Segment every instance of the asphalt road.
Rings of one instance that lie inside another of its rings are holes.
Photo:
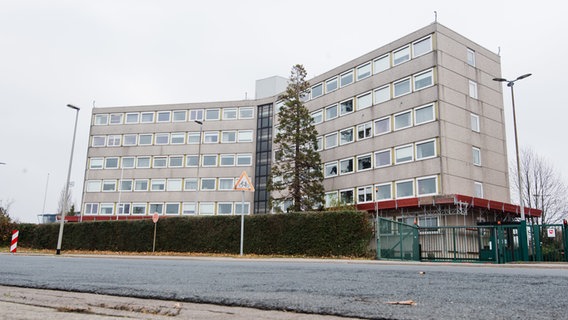
[[[0,259],[0,285],[63,290],[122,296],[248,307],[263,309],[378,319],[568,319],[568,268],[561,266],[537,267],[428,264],[399,264],[364,261],[205,258],[176,258],[33,256],[1,254]],[[387,304],[400,301],[412,301],[414,305]]]

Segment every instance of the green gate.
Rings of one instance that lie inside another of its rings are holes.
[[[377,241],[377,259],[386,259],[409,260],[420,261],[419,246],[419,236],[418,227],[414,225],[410,225],[388,219],[377,217],[376,225]]]
[[[529,226],[529,260],[532,261],[557,262],[568,261],[568,257],[566,253],[566,248],[568,248],[568,228],[566,224],[546,224],[544,225],[533,225]]]

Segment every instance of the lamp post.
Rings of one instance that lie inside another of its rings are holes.
[[[67,103],[67,107],[76,110],[76,115],[75,119],[74,132],[72,141],[72,145],[67,178],[67,182],[65,186],[65,199],[64,204],[62,210],[60,224],[56,254],[56,255],[60,255],[63,234],[65,215],[67,208],[67,202],[69,191],[70,179],[72,164],[74,149],[75,140],[77,127],[78,117],[80,108],[77,107]]]
[[[193,120],[196,124],[200,125],[199,137],[198,152],[198,159],[196,175],[196,181],[197,179],[196,188],[195,211],[196,215],[199,213],[199,205],[198,207],[199,193],[200,186],[199,179],[199,170],[201,162],[201,147],[203,140],[202,141],[203,122],[198,120]]]
[[[515,108],[514,91],[514,83],[519,80],[529,77],[532,74],[528,73],[520,76],[513,80],[508,80],[504,78],[495,78],[492,80],[499,82],[506,82],[507,86],[511,88],[512,108],[513,112],[514,128],[514,132],[516,151],[517,174],[518,178],[518,192],[519,196],[521,220],[525,221],[525,213],[523,200],[522,193],[522,178],[520,165],[519,144],[518,142],[517,125]]]

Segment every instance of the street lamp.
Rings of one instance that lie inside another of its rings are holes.
[[[517,131],[517,125],[515,108],[514,91],[513,87],[515,82],[528,77],[532,75],[529,73],[520,76],[513,80],[508,80],[504,78],[493,78],[494,81],[501,82],[506,82],[507,86],[511,88],[512,105],[514,125],[514,132],[516,151],[517,172],[518,178],[518,189],[520,205],[521,216],[521,220],[525,221],[525,213],[523,200],[522,193],[522,179],[520,165],[519,147]]]
[[[199,191],[200,187],[199,178],[199,171],[201,160],[201,145],[203,141],[202,138],[203,122],[198,120],[193,120],[196,124],[200,125],[199,137],[198,152],[198,159],[196,175],[197,184],[196,185],[196,189],[195,210],[195,214],[197,215],[199,211],[198,201],[199,199]]]
[[[80,108],[77,107],[67,103],[67,107],[76,110],[76,115],[74,128],[74,132],[72,141],[72,145],[67,178],[67,182],[65,186],[65,197],[63,203],[60,224],[57,247],[56,251],[56,255],[60,255],[62,241],[64,225],[65,215],[67,205],[67,201],[69,193],[70,178],[71,172],[75,141],[77,126],[79,112]]]

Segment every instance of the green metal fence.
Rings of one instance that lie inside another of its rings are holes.
[[[410,225],[395,221],[378,217],[377,220],[377,259],[413,260],[418,261],[420,260],[418,236],[418,229],[415,225]]]

